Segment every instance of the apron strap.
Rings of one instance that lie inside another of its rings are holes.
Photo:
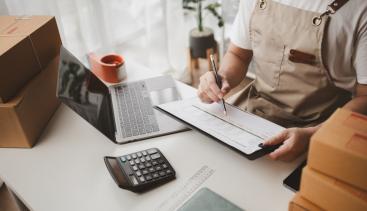
[[[316,26],[319,26],[321,24],[323,16],[330,16],[328,15],[333,14],[338,10],[345,4],[350,0],[334,0],[330,5],[329,3],[327,10],[325,12],[318,16],[315,16],[312,20],[312,24]]]
[[[331,14],[335,13],[338,10],[346,3],[349,1],[347,0],[337,0],[333,1],[330,5],[329,3],[328,8],[331,12]]]

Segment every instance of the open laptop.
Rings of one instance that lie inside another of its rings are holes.
[[[67,50],[62,45],[60,53],[60,59],[57,90],[57,97],[63,102],[111,140],[116,143],[120,144],[173,133],[181,131],[188,130],[184,125],[173,119],[153,109],[153,106],[164,103],[181,99],[181,98],[176,88],[174,80],[169,76],[162,76],[139,81],[118,84],[118,85],[107,86],[101,81],[75,57]]]

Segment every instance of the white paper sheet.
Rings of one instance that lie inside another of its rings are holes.
[[[224,115],[223,110],[223,106],[221,103],[207,104],[201,103],[198,97],[184,100],[172,102],[160,105],[158,107],[186,122],[197,128],[198,128],[222,141],[223,142],[247,154],[251,154],[261,148],[257,146],[265,140],[277,134],[285,128],[250,113],[244,112],[232,106],[227,104],[227,115]]]

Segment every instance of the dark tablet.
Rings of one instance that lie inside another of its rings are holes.
[[[302,162],[289,176],[283,180],[283,185],[294,192],[299,191],[300,187],[301,177],[303,167],[305,167],[307,163],[307,160],[306,160]]]

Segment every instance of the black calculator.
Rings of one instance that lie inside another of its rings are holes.
[[[150,149],[141,151],[118,157],[112,157],[108,156],[104,157],[104,159],[106,166],[114,180],[120,188],[126,189],[135,192],[142,192],[167,182],[175,178],[175,171],[164,156],[159,149],[155,148]]]

